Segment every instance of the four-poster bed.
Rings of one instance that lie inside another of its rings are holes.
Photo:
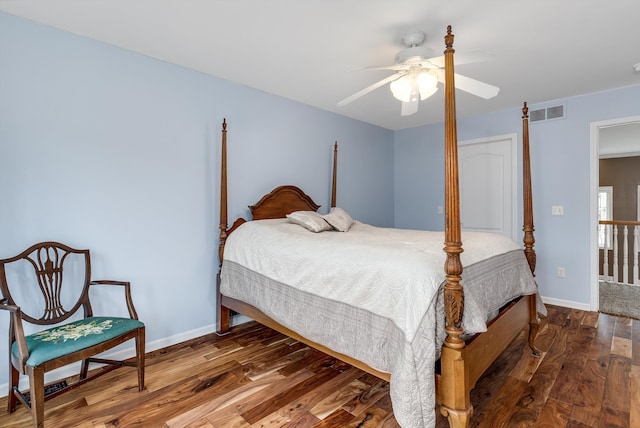
[[[229,229],[227,223],[226,120],[222,132],[222,151],[219,252],[221,271],[218,280],[218,302],[220,306],[220,332],[229,331],[230,310],[235,311],[390,382],[394,412],[399,423],[410,428],[434,424],[434,410],[436,402],[452,427],[467,427],[473,410],[469,393],[480,376],[506,347],[529,324],[529,344],[536,354],[534,343],[538,328],[538,311],[545,311],[538,298],[533,273],[535,265],[526,104],[523,110],[524,214],[525,249],[496,235],[465,233],[465,255],[462,246],[459,199],[452,36],[450,25],[445,40],[445,233],[378,228],[352,220],[341,232],[332,231],[312,233],[286,219],[293,212],[315,213],[320,206],[296,186],[280,186],[250,207],[254,221],[237,220]],[[334,165],[330,215],[342,213],[336,207],[337,143],[334,147]],[[375,266],[366,264],[359,256],[372,260]],[[350,266],[341,267],[341,260],[349,260]],[[437,241],[437,252],[433,243],[433,234]],[[438,371],[433,375],[439,357]]]

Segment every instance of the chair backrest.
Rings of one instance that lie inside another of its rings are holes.
[[[57,242],[42,242],[32,246],[16,256],[6,259],[0,259],[0,291],[9,304],[21,306],[23,320],[40,325],[50,325],[57,324],[69,318],[83,305],[86,316],[91,316],[91,308],[88,297],[88,289],[91,276],[91,270],[89,250],[78,250]]]

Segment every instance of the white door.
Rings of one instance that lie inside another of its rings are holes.
[[[458,148],[462,230],[479,231],[498,233],[516,240],[516,223],[515,219],[516,207],[516,134],[494,137],[477,140],[459,142]]]

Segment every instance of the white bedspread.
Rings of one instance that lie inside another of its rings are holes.
[[[252,304],[280,323],[310,339],[364,362],[381,371],[391,373],[391,394],[396,418],[403,427],[426,427],[434,424],[433,366],[443,339],[441,302],[438,306],[439,289],[444,279],[444,234],[440,232],[380,228],[357,222],[346,232],[313,233],[284,219],[247,222],[232,233],[226,241],[220,293]],[[494,233],[463,233],[463,284],[465,288],[465,316],[463,324],[466,334],[484,331],[488,314],[519,295],[536,293],[536,286],[519,244]],[[497,274],[501,282],[493,293],[483,288],[496,281],[496,273],[503,264],[507,272]],[[478,276],[476,290],[472,290],[469,275]]]
[[[405,336],[407,341],[413,341],[418,324],[424,316],[426,308],[432,303],[444,278],[445,253],[443,232],[420,231],[374,227],[363,223],[355,223],[347,233],[333,232],[313,233],[284,219],[249,222],[230,235],[225,246],[225,259],[235,262],[276,281],[291,285],[301,290],[352,305],[392,319]],[[486,233],[465,233],[462,259],[463,266],[520,248],[516,243],[499,235]]]

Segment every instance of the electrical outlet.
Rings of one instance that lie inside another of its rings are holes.
[[[563,267],[557,267],[557,277],[562,278],[566,277],[565,276],[565,268]]]
[[[437,209],[437,213],[439,214],[443,214],[443,206],[438,206]]]
[[[560,216],[564,215],[563,206],[552,206],[552,215],[556,216]]]

